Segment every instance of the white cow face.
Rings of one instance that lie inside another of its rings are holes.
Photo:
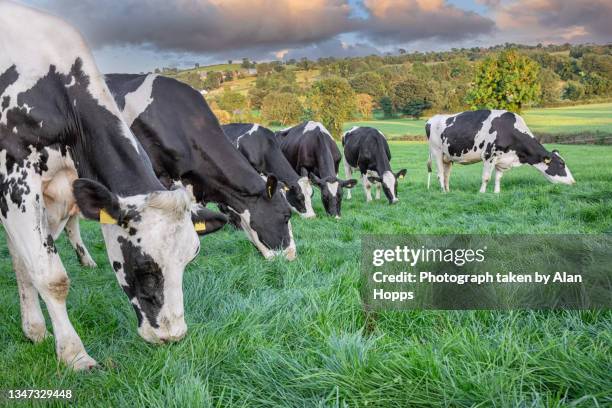
[[[322,179],[310,172],[309,176],[310,180],[320,188],[322,201],[327,214],[338,219],[341,217],[341,206],[343,193],[343,189],[345,188],[352,189],[357,183],[356,179],[342,180],[335,177],[329,177]]]
[[[129,298],[138,318],[138,332],[147,342],[158,343],[180,340],[186,333],[187,329],[184,318],[182,279],[184,268],[199,252],[200,244],[193,223],[191,210],[191,199],[185,190],[162,191],[127,197],[118,197],[99,183],[84,179],[78,179],[73,184],[74,194],[81,212],[86,218],[99,220],[103,224],[102,229],[110,261],[120,284]]]
[[[374,176],[368,176],[369,181],[373,183],[376,182],[381,183],[383,191],[389,202],[389,204],[394,204],[398,202],[399,198],[397,192],[398,180],[404,179],[407,171],[406,169],[403,169],[398,172],[394,174],[390,171],[386,171],[383,175],[382,179],[378,177]]]
[[[570,185],[575,184],[575,180],[565,162],[557,150],[553,150],[550,155],[543,157],[542,162],[534,164],[534,165],[550,182]]]

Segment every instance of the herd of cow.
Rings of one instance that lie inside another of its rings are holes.
[[[340,219],[342,196],[358,183],[350,176],[358,168],[368,201],[373,187],[379,199],[381,189],[391,205],[398,201],[397,184],[407,171],[392,172],[390,149],[383,134],[373,128],[353,128],[343,136],[346,180],[337,178],[342,153],[322,124],[310,121],[275,133],[257,124],[220,125],[199,92],[175,80],[155,75],[101,75],[81,35],[58,18],[5,0],[0,0],[0,129],[0,215],[15,270],[20,297],[22,329],[31,341],[40,341],[48,335],[38,296],[45,302],[52,323],[58,358],[77,371],[95,366],[68,318],[66,302],[70,281],[53,243],[64,229],[83,266],[96,266],[80,237],[79,216],[99,221],[111,265],[137,316],[139,334],[148,342],[159,343],[179,340],[186,334],[182,285],[184,267],[199,253],[199,235],[212,233],[229,222],[242,229],[265,258],[281,255],[292,261],[298,255],[290,221],[292,210],[305,218],[316,217],[312,205],[313,185],[319,189],[326,213]],[[430,146],[430,162],[435,159],[442,189],[447,192],[451,162],[469,163],[484,160],[483,192],[494,167],[497,193],[502,172],[511,167],[528,162],[552,181],[571,184],[574,180],[558,152],[550,153],[535,140],[519,116],[505,111],[478,111],[449,116],[434,116],[426,128]],[[216,203],[221,213],[205,208],[206,203]]]

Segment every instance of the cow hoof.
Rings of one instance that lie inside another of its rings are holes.
[[[23,328],[24,333],[27,338],[34,343],[39,343],[43,341],[47,338],[51,336],[47,330],[44,324],[36,324],[32,325]]]
[[[75,371],[87,371],[97,366],[97,362],[86,353],[84,352],[78,354],[74,359],[67,363],[68,366]]]
[[[97,268],[97,265],[95,261],[91,258],[81,259],[81,265],[85,267],[92,268]]]

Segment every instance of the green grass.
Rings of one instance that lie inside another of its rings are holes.
[[[612,406],[612,315],[611,311],[500,312],[478,311],[453,312],[437,311],[384,312],[366,320],[358,295],[360,236],[367,233],[612,233],[612,148],[596,146],[559,146],[578,183],[574,186],[549,185],[536,170],[527,166],[511,170],[503,179],[501,195],[477,193],[482,165],[455,166],[451,180],[451,194],[425,189],[427,145],[392,142],[393,168],[408,167],[407,179],[400,186],[401,203],[392,207],[382,201],[366,204],[361,184],[357,186],[352,200],[344,202],[341,221],[324,217],[319,199],[315,199],[317,220],[292,219],[300,257],[293,263],[263,260],[240,232],[228,228],[203,240],[201,254],[187,269],[184,282],[188,336],[177,345],[149,346],[136,335],[136,318],[107,261],[98,225],[83,222],[84,238],[99,266],[96,270],[81,269],[65,237],[57,244],[73,282],[68,304],[70,316],[89,353],[102,364],[102,368],[86,374],[75,374],[56,362],[52,338],[33,346],[21,333],[16,282],[4,239],[0,239],[0,305],[0,388],[72,388],[79,406],[216,407],[358,407],[570,407]]]
[[[540,132],[564,134],[574,133],[587,131],[592,132],[600,131],[601,132],[612,133],[612,103],[603,103],[568,107],[535,109],[524,111],[523,116],[527,124],[533,132]],[[407,135],[421,135],[425,137],[424,127],[426,119],[417,120],[405,118],[396,119],[346,122],[345,131],[354,126],[370,126],[378,128],[390,138],[394,138]]]

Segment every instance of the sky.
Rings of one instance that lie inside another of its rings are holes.
[[[240,60],[245,57],[258,61],[295,58],[345,57],[396,52],[400,47],[409,51],[437,51],[463,47],[487,46],[509,42],[528,44],[547,43],[612,43],[612,0],[256,0],[22,0],[27,4],[46,10],[63,18],[81,31],[92,49],[100,68],[104,73],[119,72],[148,72],[161,67],[187,67]]]

